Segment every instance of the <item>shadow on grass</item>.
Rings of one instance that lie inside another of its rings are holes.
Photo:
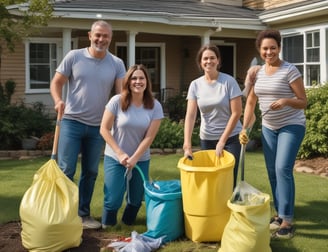
[[[328,217],[327,213],[328,205],[328,201],[323,200],[321,201],[312,201],[308,202],[308,205],[304,206],[296,206],[295,211],[296,215],[296,227],[299,231],[298,230],[297,234],[307,238],[314,239],[319,239],[327,241],[328,240],[328,236],[327,232],[328,228]],[[324,234],[324,230],[326,233]]]
[[[282,252],[295,252],[300,251],[300,246],[307,251],[325,251],[327,247],[324,247],[328,238],[327,229],[328,231],[328,217],[326,212],[328,208],[328,202],[324,200],[320,201],[311,201],[307,202],[307,205],[301,206],[295,206],[295,237],[290,240],[272,240],[270,244],[273,252],[277,251]]]
[[[19,210],[20,204],[22,197],[17,197],[9,196],[7,197],[3,195],[1,195],[0,198],[1,211],[0,212],[0,224],[8,222],[8,220],[13,221],[19,220]]]

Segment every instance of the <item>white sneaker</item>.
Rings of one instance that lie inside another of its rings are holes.
[[[83,229],[100,229],[101,227],[101,223],[94,219],[90,216],[84,216],[83,218],[82,216],[82,221]]]

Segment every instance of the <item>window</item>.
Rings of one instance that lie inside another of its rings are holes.
[[[49,44],[31,43],[30,46],[29,56],[30,62],[29,66],[30,78],[30,89],[49,89],[50,85],[50,81],[52,77],[52,73],[54,73],[55,68],[57,64],[56,57],[57,59],[56,52],[56,44]]]
[[[302,34],[300,34],[283,37],[283,58],[287,61],[294,64],[300,71],[302,73],[305,85],[308,86],[312,86],[313,84],[320,83],[320,35],[319,31],[309,31]]]
[[[285,60],[289,61],[289,62],[297,65],[299,63],[303,64],[304,60],[304,56],[303,51],[304,51],[303,40],[303,35],[296,35],[298,36],[287,37],[283,39],[283,55]]]
[[[307,85],[311,85],[320,83],[320,39],[319,32],[307,32],[306,35],[306,81]]]
[[[161,48],[156,46],[136,46],[135,59],[135,63],[137,64],[141,64],[145,65],[149,73],[152,84],[152,91],[155,93],[160,93],[160,70]],[[125,46],[117,46],[117,56],[121,58],[125,63],[126,67],[127,65],[127,47]]]
[[[61,41],[51,40],[36,39],[31,41],[26,42],[26,91],[30,93],[34,93],[49,92],[50,87],[50,83],[53,76],[58,63],[59,43]]]

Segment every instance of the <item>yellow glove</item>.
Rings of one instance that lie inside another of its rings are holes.
[[[247,144],[249,140],[246,129],[243,129],[239,134],[239,138],[240,144],[245,145]]]

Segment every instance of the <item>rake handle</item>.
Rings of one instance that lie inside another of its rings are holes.
[[[52,150],[51,159],[55,159],[56,161],[57,155],[58,144],[60,129],[60,123],[62,116],[62,112],[58,112],[57,115],[55,131],[54,138],[53,146]]]

